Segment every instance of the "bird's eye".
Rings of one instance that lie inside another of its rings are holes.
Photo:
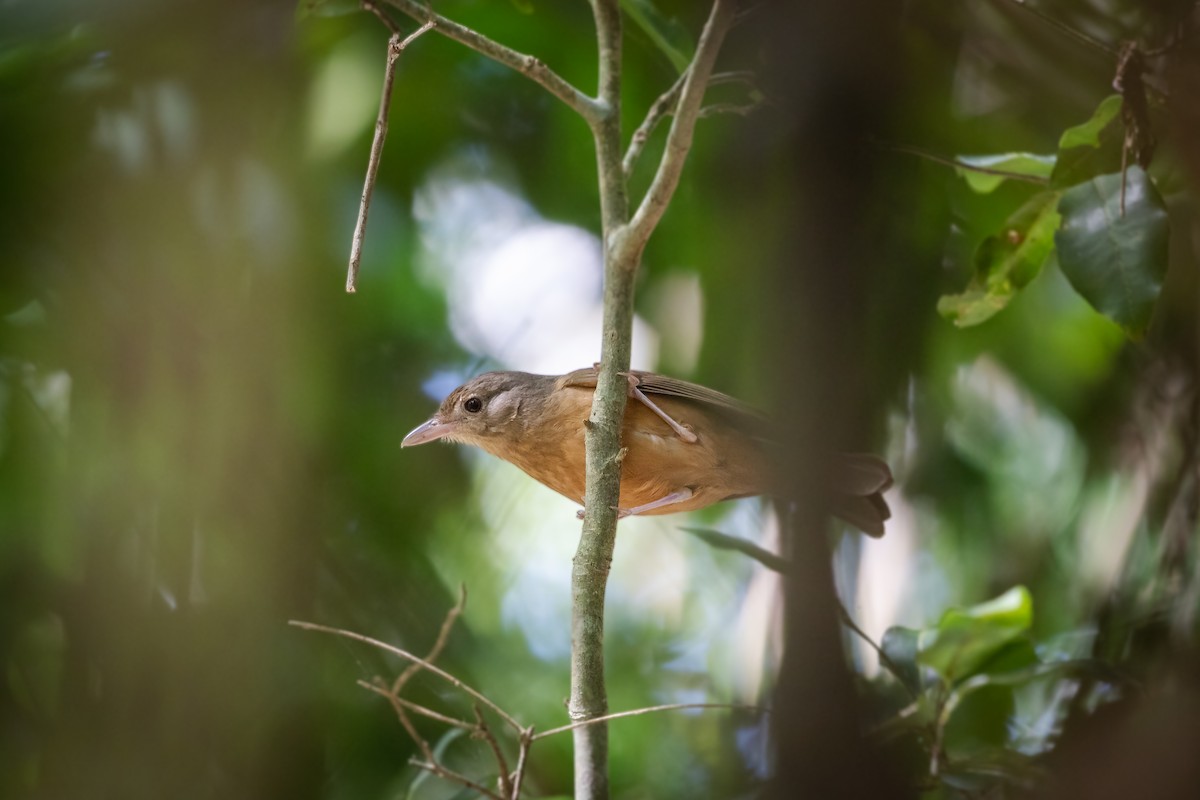
[[[483,404],[479,398],[474,396],[466,399],[463,405],[464,409],[469,413],[477,413],[482,410]]]

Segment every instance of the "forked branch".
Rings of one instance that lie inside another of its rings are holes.
[[[604,110],[601,104],[575,87],[534,56],[521,53],[499,43],[469,28],[436,13],[429,6],[415,0],[384,0],[389,4],[412,19],[425,23],[434,23],[439,33],[464,45],[528,77],[544,87],[549,92],[590,122],[602,115]]]

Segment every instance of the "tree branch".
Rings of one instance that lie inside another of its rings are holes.
[[[576,721],[598,718],[607,712],[603,647],[605,591],[615,542],[620,475],[620,432],[629,384],[619,374],[629,369],[633,314],[633,281],[637,265],[620,262],[612,246],[612,235],[628,222],[628,200],[621,162],[620,110],[622,27],[618,0],[591,0],[598,41],[598,98],[605,113],[591,123],[596,152],[604,252],[604,288],[600,371],[589,418],[585,423],[586,473],[585,516],[572,568],[572,645],[569,714]],[[607,725],[599,724],[576,729],[574,736],[575,800],[603,800],[609,796]]]
[[[518,732],[525,730],[513,717],[484,695],[448,672],[409,652],[376,639],[351,631],[299,620],[290,620],[288,624],[302,629],[331,634],[365,643],[420,665],[425,670],[441,678],[485,705],[493,711]]]
[[[649,138],[663,117],[672,112],[677,102],[689,72],[690,68],[682,73],[673,85],[652,104],[645,118],[631,137],[630,143],[623,160],[623,172],[626,180],[630,179],[635,164]]]
[[[360,200],[359,211],[352,238],[352,245],[347,274],[346,293],[355,293],[361,259],[369,208],[386,138],[397,62],[402,52],[410,43],[428,30],[434,23],[427,23],[404,39],[394,24],[373,5],[367,4],[367,8],[385,23],[392,32],[388,42],[385,72],[380,102],[364,185]]]
[[[651,185],[628,225],[618,235],[616,246],[633,254],[631,260],[636,264],[649,237],[664,213],[677,187],[684,163],[692,144],[695,125],[698,118],[707,85],[723,40],[732,23],[736,8],[735,0],[715,0],[712,10],[701,35],[692,64],[688,70],[670,130],[661,162]]]
[[[584,94],[535,57],[517,52],[475,31],[438,14],[426,5],[415,0],[383,0],[402,13],[420,22],[433,22],[438,32],[524,75],[539,84],[591,124],[605,112],[599,101]]]
[[[569,731],[606,722],[610,720],[664,711],[688,709],[730,709],[745,710],[763,713],[769,713],[769,709],[763,707],[737,704],[707,703],[684,703],[680,704],[668,704],[607,714],[601,717],[575,722],[545,731],[532,736],[532,741]]]

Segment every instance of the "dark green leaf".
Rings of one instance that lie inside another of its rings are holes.
[[[955,705],[952,714],[945,724],[944,744],[951,757],[977,751],[984,746],[1001,746],[1006,742],[1008,721],[1015,708],[1013,689],[1007,686],[989,685],[972,692]]]
[[[939,313],[959,327],[968,327],[982,323],[1003,309],[1017,292],[1039,274],[1054,245],[1054,236],[1059,224],[1058,202],[1059,194],[1055,192],[1043,192],[1034,196],[1012,215],[1001,232],[985,239],[975,252],[975,275],[962,293],[940,297],[938,304]]]
[[[1008,153],[979,156],[959,156],[957,159],[960,163],[987,170],[994,170],[1033,178],[1048,179],[1055,167],[1056,159],[1055,155],[1040,155],[1028,153]],[[1011,179],[1007,176],[961,167],[956,167],[956,171],[974,191],[983,194],[990,193],[1006,180]]]
[[[628,16],[650,39],[668,59],[678,72],[682,73],[691,62],[694,51],[694,44],[691,35],[677,20],[665,18],[652,0],[621,0],[620,5],[622,9]]]
[[[1128,170],[1124,190],[1124,211],[1122,215],[1122,177],[1120,173],[1100,176],[1064,192],[1059,205],[1063,223],[1055,238],[1060,266],[1073,287],[1097,310],[1121,326],[1130,337],[1138,338],[1145,332],[1161,289],[1167,265],[1169,227],[1166,208],[1156,189],[1141,169],[1135,166]]]
[[[880,642],[880,648],[891,663],[891,667],[897,678],[914,693],[920,692],[919,668],[917,660],[920,632],[916,630],[899,626],[893,626],[886,630]]]
[[[1032,620],[1032,600],[1027,588],[1019,586],[990,601],[964,609],[951,609],[945,613],[937,625],[921,643],[916,661],[932,668],[951,683],[974,675],[1005,646],[1028,633]]]
[[[791,565],[787,560],[756,545],[745,539],[724,534],[714,530],[701,528],[683,527],[682,530],[695,536],[710,546],[718,549],[738,551],[750,557],[772,570],[785,574],[790,571]]]
[[[1060,138],[1057,162],[1051,176],[1051,187],[1062,188],[1072,186],[1101,174],[1112,172],[1120,169],[1124,135],[1123,127],[1118,117],[1122,101],[1119,95],[1112,95],[1103,100],[1088,121],[1080,125],[1067,129]]]

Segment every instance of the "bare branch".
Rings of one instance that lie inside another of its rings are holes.
[[[512,797],[516,800],[520,797],[521,789],[527,761],[527,758],[534,735],[534,729],[532,726],[522,731],[519,742],[519,751],[517,764],[513,779],[513,792]]]
[[[357,685],[402,706],[407,710],[454,727],[473,732],[475,726],[463,720],[445,715],[421,705],[397,696],[392,693],[389,687],[363,680],[357,680]]]
[[[542,732],[532,736],[533,741],[583,727],[615,719],[671,710],[692,709],[731,709],[744,710],[762,713],[769,713],[769,709],[763,707],[738,704],[704,703],[687,703],[683,704],[669,704],[612,713],[590,719],[578,721]]]
[[[585,516],[572,567],[571,670],[569,712],[573,719],[595,718],[607,712],[603,643],[605,597],[607,578],[615,545],[620,474],[619,441],[628,385],[620,373],[629,369],[633,318],[633,279],[636,269],[621,263],[612,245],[612,234],[627,223],[629,217],[627,187],[621,165],[621,125],[620,112],[622,21],[618,0],[591,0],[598,45],[599,104],[603,111],[590,124],[595,145],[604,255],[604,287],[600,373],[585,431]],[[574,737],[574,800],[608,800],[608,733],[604,724],[578,729]]]
[[[361,6],[379,19],[384,26],[388,28],[389,32],[394,35],[403,36],[402,32],[392,19],[381,10],[373,0],[361,0]]]
[[[467,592],[465,584],[460,584],[460,591],[459,598],[455,606],[450,609],[443,622],[434,644],[424,659],[431,664],[439,657],[447,642],[454,623],[464,610],[467,597]],[[414,662],[408,666],[394,682],[391,689],[392,693],[398,695],[402,690],[406,683],[420,671],[421,665]]]
[[[298,620],[290,620],[288,624],[303,629],[335,635],[365,643],[420,665],[425,670],[441,678],[485,705],[493,711],[515,730],[519,732],[524,729],[516,720],[499,706],[477,690],[466,684],[453,675],[409,652],[376,639],[351,631]]]
[[[501,794],[507,798],[514,798],[512,778],[510,774],[507,760],[499,743],[491,731],[478,705],[474,704],[473,709],[476,720],[476,724],[473,735],[484,739],[491,750],[498,767]]]
[[[620,248],[639,254],[665,211],[678,184],[684,163],[692,145],[694,129],[704,96],[720,47],[733,19],[736,8],[736,0],[716,0],[700,37],[694,59],[686,77],[661,162],[651,185],[628,225],[619,233]]]
[[[632,136],[621,166],[627,181],[630,177],[635,164],[648,140],[661,120],[674,110],[690,69],[690,65],[669,89],[657,98],[648,111],[646,116]]]
[[[510,800],[490,790],[480,784],[461,774],[449,769],[434,761],[419,761],[412,758],[409,763],[419,768],[427,771],[437,776],[460,784],[477,792],[483,796],[495,800]]]
[[[352,245],[348,268],[346,287],[348,293],[356,293],[356,282],[360,267],[367,218],[387,133],[392,93],[397,62],[402,51],[416,38],[433,26],[429,22],[403,40],[392,22],[372,5],[368,4],[368,8],[385,22],[393,32],[388,42],[385,72],[380,102],[364,185],[360,200],[359,212],[352,238]]]
[[[383,0],[405,14],[418,21],[435,23],[438,32],[528,77],[542,86],[590,123],[594,121],[604,113],[601,103],[580,91],[535,57],[517,52],[475,31],[438,14],[426,5],[415,0]]]

